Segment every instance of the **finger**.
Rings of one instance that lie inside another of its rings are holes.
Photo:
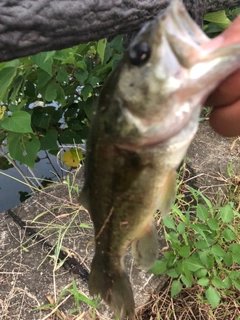
[[[238,101],[233,104],[225,107],[214,108],[210,115],[210,124],[215,131],[221,135],[222,135],[226,137],[232,137],[240,135],[240,101]]]
[[[226,104],[232,104],[238,100],[240,100],[240,70],[238,70],[230,76],[221,83],[218,88],[211,93],[205,102],[205,105],[214,106],[216,107],[225,105]]]
[[[207,106],[208,105],[221,106],[225,104],[231,104],[240,98],[240,70],[238,70],[230,76],[225,80],[219,86],[209,97],[206,101]],[[211,50],[215,49],[236,43],[239,43],[240,25],[240,16],[238,16],[225,31],[215,38],[211,40]],[[202,46],[208,48],[209,48],[209,43],[207,42]],[[239,67],[240,68],[240,64]]]

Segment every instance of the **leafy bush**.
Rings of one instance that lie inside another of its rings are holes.
[[[240,258],[239,254],[240,250],[240,231],[238,223],[240,215],[233,207],[233,202],[221,207],[214,207],[208,199],[200,192],[190,188],[191,193],[196,202],[196,206],[188,205],[188,209],[184,213],[174,204],[172,216],[163,217],[163,225],[165,229],[166,240],[169,242],[170,250],[165,253],[162,259],[157,261],[152,269],[152,273],[159,274],[165,273],[170,277],[174,279],[171,288],[171,297],[175,296],[182,290],[183,286],[190,287],[197,283],[199,285],[205,288],[205,297],[214,309],[219,303],[222,296],[233,293],[236,290],[240,290]],[[205,205],[199,203],[203,200],[205,201]]]
[[[12,158],[33,168],[35,161],[38,150],[49,150],[53,155],[57,153],[61,144],[78,144],[87,138],[92,114],[98,95],[108,76],[120,59],[122,51],[122,37],[118,36],[109,42],[104,39],[86,44],[81,44],[76,47],[59,51],[43,52],[31,57],[27,57],[0,64],[0,100],[3,104],[0,108],[0,144],[7,147]]]

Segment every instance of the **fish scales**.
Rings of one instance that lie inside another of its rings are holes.
[[[164,14],[144,26],[129,47],[119,65],[113,72],[101,93],[92,123],[87,148],[85,171],[85,184],[80,196],[80,201],[89,211],[94,224],[95,236],[95,253],[92,263],[89,284],[90,295],[100,295],[120,319],[132,319],[134,315],[134,298],[123,260],[127,247],[132,245],[132,254],[138,267],[147,270],[151,268],[158,256],[158,240],[153,217],[156,210],[160,210],[162,215],[167,214],[175,197],[175,173],[186,152],[189,145],[197,130],[200,108],[205,98],[218,84],[238,67],[240,60],[240,37],[234,43],[226,45],[221,41],[217,44],[209,39],[190,18],[181,1],[174,0]]]

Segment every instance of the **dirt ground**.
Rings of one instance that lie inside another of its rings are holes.
[[[0,223],[0,320],[34,320],[57,319],[115,319],[102,301],[94,314],[94,308],[85,303],[80,303],[77,315],[71,312],[76,308],[76,302],[68,290],[72,288],[73,278],[79,292],[86,297],[91,298],[88,293],[87,282],[79,276],[73,274],[59,265],[54,258],[54,253],[49,254],[44,248],[43,244],[29,239],[7,214],[2,213]],[[49,243],[54,244],[58,242],[83,264],[84,268],[89,271],[91,260],[93,256],[93,229],[88,213],[79,208],[74,190],[70,192],[67,184],[59,184],[35,195],[12,210],[19,216],[43,235]],[[190,181],[208,196],[215,199],[217,193],[219,202],[225,198],[227,184],[225,178],[227,174],[227,168],[231,162],[234,172],[240,174],[240,140],[233,145],[234,139],[225,139],[220,137],[209,128],[207,121],[200,123],[199,131],[187,155],[192,173]],[[165,285],[167,280],[165,276],[157,277],[137,269],[134,265],[130,253],[126,257],[126,265],[133,288],[137,310],[140,311],[159,290]],[[164,247],[165,243],[162,230],[159,230],[160,250]],[[77,176],[77,184],[80,189],[83,182],[82,169]],[[59,300],[62,290],[66,291]],[[72,198],[68,197],[71,192]]]

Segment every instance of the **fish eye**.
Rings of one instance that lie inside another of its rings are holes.
[[[147,62],[150,57],[151,52],[149,44],[146,42],[140,42],[134,45],[135,46],[130,47],[129,53],[129,57],[132,64],[136,66],[140,66]]]

